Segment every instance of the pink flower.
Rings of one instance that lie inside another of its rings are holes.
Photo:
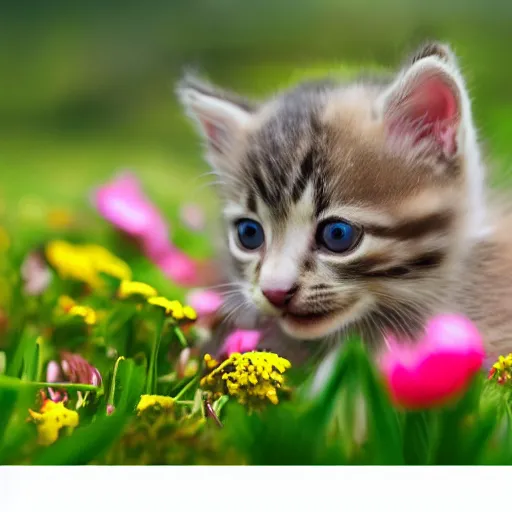
[[[60,366],[57,362],[52,360],[48,363],[46,372],[46,382],[53,383],[58,382],[62,382],[62,374]]]
[[[113,414],[115,410],[115,409],[114,405],[110,404],[109,403],[106,407],[106,414],[109,416]]]
[[[120,174],[109,183],[97,189],[93,195],[93,202],[101,215],[117,228],[130,236],[138,239],[147,253],[153,257],[163,254],[170,248],[168,227],[161,214],[144,194],[138,181],[131,173],[124,172]]]
[[[194,290],[189,293],[186,301],[197,313],[199,318],[206,316],[213,315],[219,310],[223,303],[221,295],[215,291],[209,290]]]
[[[50,271],[44,260],[43,256],[38,252],[31,252],[26,257],[21,267],[21,273],[24,283],[24,290],[26,294],[33,296],[39,296],[47,289],[51,282],[52,276]]]
[[[138,181],[132,174],[126,172],[119,175],[109,183],[97,189],[93,195],[93,203],[101,215],[118,229],[136,240],[144,255],[160,268],[164,274],[178,284],[184,286],[196,285],[201,276],[201,270],[198,263],[174,246],[170,238],[170,229],[162,214],[144,194]]]
[[[67,382],[74,383],[90,384],[96,386],[102,386],[102,379],[98,370],[87,362],[82,356],[68,352],[63,351],[61,354],[61,367],[65,378]]]
[[[255,350],[261,338],[261,332],[256,330],[244,330],[238,329],[230,334],[226,339],[221,350],[221,354],[229,356],[234,353],[243,353]]]
[[[416,343],[409,342],[401,343],[391,335],[386,338],[388,349],[380,361],[380,366],[386,380],[393,402],[407,408],[426,408],[442,405],[463,392],[477,372],[481,369],[485,357],[482,338],[476,328],[467,318],[457,315],[439,315],[428,322],[424,336]]]
[[[153,260],[156,265],[160,268],[164,274],[178,284],[185,286],[193,286],[196,284],[198,277],[198,268],[197,263],[184,253],[173,247],[159,257]]]

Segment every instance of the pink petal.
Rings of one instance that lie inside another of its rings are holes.
[[[229,356],[234,353],[243,353],[255,350],[261,338],[261,332],[254,330],[243,330],[239,329],[231,333],[226,339],[220,352]]]
[[[196,262],[191,258],[177,249],[173,248],[166,253],[160,260],[156,262],[158,266],[164,273],[168,277],[178,284],[184,286],[194,286],[197,281],[198,274]]]
[[[62,382],[62,374],[60,366],[57,362],[52,360],[48,363],[46,373],[46,382],[53,383],[58,382]]]
[[[392,336],[387,337],[388,352],[381,358],[380,367],[387,380],[391,395],[396,402],[406,407],[428,407],[437,405],[463,391],[482,366],[484,359],[483,341],[476,328],[468,319],[458,315],[439,315],[431,320],[427,325],[424,337],[416,343],[400,343]]]
[[[93,193],[93,202],[101,215],[119,229],[132,236],[140,237],[144,240],[149,239],[163,239],[168,240],[169,234],[167,224],[158,210],[144,194],[137,179],[129,173],[123,173],[113,179],[110,183],[99,188]]]
[[[223,301],[221,295],[214,291],[208,290],[193,290],[188,295],[186,303],[195,309],[199,317],[210,315],[216,313],[222,305]]]

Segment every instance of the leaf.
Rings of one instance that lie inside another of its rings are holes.
[[[120,436],[125,425],[130,418],[129,414],[117,411],[111,416],[103,416],[98,418],[97,421],[85,427],[79,428],[70,436],[60,438],[56,443],[49,447],[42,450],[32,463],[34,465],[84,465],[90,463],[93,459],[98,457]]]
[[[116,397],[115,405],[117,410],[133,412],[140,399],[141,394],[143,390],[146,376],[144,366],[138,365],[131,359],[120,361],[117,374]]]
[[[404,421],[403,440],[404,463],[410,465],[423,465],[428,464],[431,447],[433,433],[432,432],[432,413],[428,411],[415,412],[415,411],[406,413]]]
[[[31,439],[35,439],[36,435],[36,429],[34,423],[27,423],[28,413],[28,409],[34,406],[36,395],[33,388],[21,386],[21,387],[9,385],[4,387],[0,385],[0,395],[2,395],[1,404],[0,423],[5,422],[3,431],[0,435],[1,439],[0,446],[0,464],[14,464],[19,463],[19,458],[22,453],[23,448],[28,445]],[[14,406],[12,404],[13,394],[16,395]]]
[[[3,438],[11,417],[11,415],[14,410],[18,396],[18,390],[11,388],[6,388],[2,389],[0,386],[0,448],[2,445]]]
[[[18,378],[22,378],[24,376],[30,380],[30,378],[27,373],[37,372],[37,352],[38,354],[37,337],[26,328],[22,333],[17,345],[17,348],[12,356],[9,360],[6,370],[5,375]],[[34,367],[34,360],[35,364],[35,370]]]
[[[365,398],[368,422],[368,445],[373,450],[372,463],[381,465],[388,464],[404,464],[402,441],[399,425],[398,415],[374,369],[366,351],[360,345],[359,349],[359,363],[361,370],[362,388],[365,392]]]
[[[476,415],[477,419],[479,418],[479,405],[482,388],[482,381],[476,377],[462,397],[452,404],[444,407],[439,413],[439,424],[433,454],[433,464],[450,465],[459,464],[463,464],[465,447],[464,445],[467,440],[470,430],[468,423],[468,418]]]
[[[39,360],[40,352],[40,346],[37,340],[31,344],[27,344],[24,355],[24,369],[23,376],[26,380],[31,381],[37,381],[38,379]]]

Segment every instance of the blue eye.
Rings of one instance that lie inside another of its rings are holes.
[[[239,241],[243,248],[250,250],[258,249],[264,243],[264,232],[262,226],[256,221],[248,219],[242,219],[236,224]]]
[[[332,252],[339,253],[346,252],[355,247],[361,237],[361,230],[358,228],[344,221],[338,220],[334,221],[330,220],[322,223],[319,227],[317,233],[317,243]]]

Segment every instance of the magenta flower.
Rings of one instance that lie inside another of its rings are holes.
[[[61,367],[65,378],[67,382],[74,383],[90,384],[96,386],[101,386],[102,382],[101,376],[98,370],[90,364],[80,355],[67,352],[62,352],[61,357]]]
[[[114,413],[115,409],[114,405],[110,404],[109,403],[106,407],[106,412],[107,416],[111,416]]]
[[[139,182],[132,174],[125,172],[120,174],[109,183],[97,189],[93,195],[93,203],[102,216],[118,229],[137,241],[140,248],[145,256],[161,269],[163,273],[179,285],[186,286],[196,285],[201,278],[201,269],[198,263],[174,246],[170,238],[170,229],[162,214],[151,202],[143,192]]]
[[[188,304],[195,310],[199,318],[215,314],[219,310],[223,303],[222,296],[217,292],[210,290],[193,290],[188,294],[186,302]]]
[[[221,350],[221,354],[228,357],[234,353],[243,353],[255,350],[261,338],[261,332],[256,330],[246,330],[238,329],[231,333],[226,339]]]
[[[144,194],[137,179],[132,174],[125,172],[120,174],[109,183],[97,189],[93,195],[93,202],[101,215],[119,230],[139,240],[143,246],[153,257],[165,253],[170,246],[168,228],[160,213]]]
[[[388,351],[384,354],[380,362],[380,366],[387,383],[393,401],[397,404],[411,409],[435,407],[444,404],[462,393],[475,375],[481,368],[485,357],[482,339],[476,327],[467,319],[459,315],[438,315],[428,322],[424,336],[416,343],[411,342],[399,343],[394,336],[387,336]]]

